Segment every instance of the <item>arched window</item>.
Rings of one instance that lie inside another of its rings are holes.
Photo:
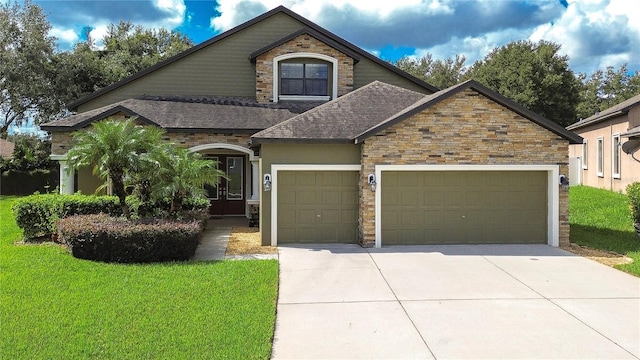
[[[273,90],[274,97],[272,102],[277,102],[283,100],[305,100],[318,101],[335,99],[337,96],[337,59],[325,55],[309,53],[292,53],[278,56],[274,58],[273,69],[274,73]]]

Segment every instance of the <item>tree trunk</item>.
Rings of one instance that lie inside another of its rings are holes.
[[[118,197],[122,211],[123,215],[128,219],[130,219],[130,214],[128,206],[126,203],[126,193],[124,189],[124,184],[121,176],[119,177],[115,177],[111,178],[114,193]]]

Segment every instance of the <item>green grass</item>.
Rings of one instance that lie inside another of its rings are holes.
[[[631,264],[615,266],[619,269],[640,277],[640,239],[635,233],[627,196],[619,193],[583,186],[577,186],[570,189],[569,197],[570,211],[570,242],[589,247],[610,251],[626,255],[635,261]]]
[[[16,197],[0,197],[0,359],[222,359],[269,358],[274,327],[278,268],[277,261],[233,261],[136,265],[107,264],[75,259],[64,249],[53,244],[27,245],[15,244],[22,234],[15,224],[10,208]]]

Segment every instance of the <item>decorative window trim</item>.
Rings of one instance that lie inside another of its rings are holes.
[[[273,97],[272,102],[277,103],[280,99],[285,100],[296,100],[319,101],[336,99],[338,94],[338,59],[326,55],[314,53],[298,52],[300,53],[293,53],[285,54],[274,57],[273,62]],[[330,96],[279,96],[279,90],[280,77],[279,70],[279,63],[282,61],[297,58],[312,58],[330,62],[332,65],[332,87]]]
[[[587,139],[583,139],[582,154],[582,169],[587,170],[588,168],[588,141]]]
[[[612,179],[621,179],[621,148],[620,143],[621,137],[619,133],[612,135],[612,158],[611,156],[612,164]]]
[[[596,150],[597,156],[596,161],[597,159],[597,176],[600,177],[604,177],[604,172],[603,174],[604,168],[604,137],[599,137],[595,140],[597,140],[597,146]]]

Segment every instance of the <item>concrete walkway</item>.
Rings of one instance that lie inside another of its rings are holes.
[[[356,245],[280,247],[280,284],[272,359],[505,359],[569,359],[640,359],[640,279],[598,263],[546,245],[448,246],[402,246],[377,249],[363,249]]]
[[[233,227],[248,227],[248,219],[241,217],[230,217],[224,218],[209,219],[199,244],[194,255],[191,260],[196,261],[235,260],[254,260],[277,259],[278,254],[253,254],[226,256],[226,252],[228,243]]]

